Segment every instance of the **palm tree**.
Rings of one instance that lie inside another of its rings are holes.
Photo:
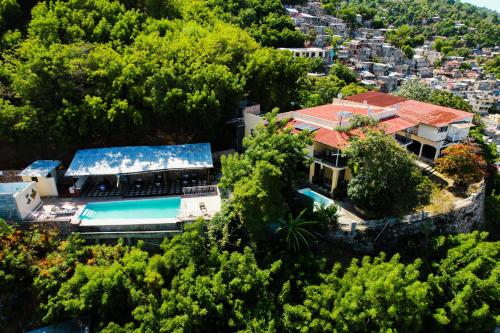
[[[318,224],[318,221],[305,221],[302,217],[306,210],[305,208],[295,219],[290,213],[288,219],[280,220],[280,227],[275,231],[278,233],[284,235],[289,248],[294,252],[297,253],[301,250],[303,245],[309,248],[309,244],[308,239],[315,238],[316,234],[308,230],[308,227]]]

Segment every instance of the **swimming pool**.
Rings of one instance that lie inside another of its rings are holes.
[[[88,203],[83,210],[80,216],[80,220],[121,220],[125,219],[129,220],[154,219],[176,218],[180,209],[181,201],[181,197],[171,197],[167,198],[130,200],[102,202],[96,202]]]
[[[309,188],[304,188],[300,190],[297,191],[300,193],[313,199],[315,203],[315,204],[320,205],[328,206],[335,203],[334,202],[334,201],[316,192]]]

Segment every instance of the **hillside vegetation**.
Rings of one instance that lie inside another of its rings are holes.
[[[398,27],[405,25],[413,26],[416,34],[421,34],[425,37],[438,36],[453,37],[467,47],[500,45],[500,13],[455,0],[353,0],[349,1],[329,0],[322,0],[325,7],[330,13],[343,17],[350,25],[355,25],[355,14],[361,14],[364,20],[373,20],[374,27],[387,27],[391,25]],[[454,25],[459,22],[464,25]]]
[[[162,133],[167,133],[172,141],[208,140],[221,142],[232,136],[231,131],[220,131],[228,119],[235,116],[241,101],[247,98],[260,101],[264,104],[288,108],[310,66],[307,60],[293,59],[292,55],[262,46],[300,46],[303,42],[302,34],[294,30],[291,20],[284,15],[284,8],[279,0],[255,1],[184,0],[156,1],[79,0],[61,1],[57,0],[34,2],[2,0],[0,7],[1,54],[0,59],[0,142],[61,151],[69,148],[115,143],[138,143],[155,139]]]

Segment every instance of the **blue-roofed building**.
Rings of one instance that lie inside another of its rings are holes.
[[[77,151],[65,175],[73,178],[74,186],[70,189],[71,193],[80,193],[90,196],[120,196],[127,193],[131,196],[150,195],[165,195],[182,193],[182,187],[204,185],[209,171],[213,166],[210,143],[158,146],[133,146],[87,149]],[[152,187],[148,191],[147,187]]]
[[[23,178],[21,179],[26,182],[30,182],[34,181],[36,189],[42,197],[47,196],[58,196],[57,177],[57,169],[61,163],[61,161],[53,160],[37,160],[31,164],[17,175]]]
[[[40,196],[35,188],[35,182],[12,182],[10,183],[0,183],[0,218],[10,221],[24,219],[41,204]]]

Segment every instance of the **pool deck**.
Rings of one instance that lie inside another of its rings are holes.
[[[208,219],[221,209],[221,200],[218,194],[195,196],[191,195],[171,196],[131,198],[124,199],[115,197],[93,198],[68,198],[48,197],[42,198],[42,204],[26,218],[26,221],[35,223],[52,222],[67,222],[76,225],[85,226],[124,225],[153,224],[175,223],[183,221],[192,221],[198,218]],[[99,202],[120,201],[154,199],[167,197],[181,197],[181,202],[179,212],[177,218],[133,219],[111,219],[89,220],[81,220],[80,215],[83,211],[86,205],[91,202]]]

